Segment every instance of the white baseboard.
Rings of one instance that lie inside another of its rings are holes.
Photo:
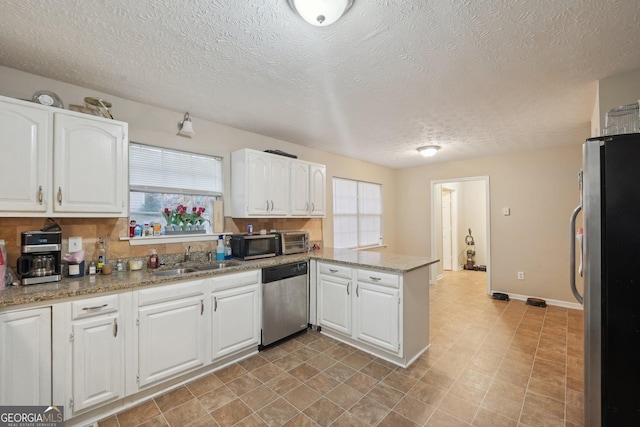
[[[583,310],[583,306],[576,302],[570,302],[559,300],[549,299],[545,299],[543,298],[548,305],[558,306],[561,307],[574,309],[579,310]],[[529,298],[531,298],[531,296],[516,294],[511,294],[507,293],[511,299],[521,300],[525,301]],[[502,292],[500,291],[492,290],[492,292]],[[539,298],[538,296],[534,298]]]

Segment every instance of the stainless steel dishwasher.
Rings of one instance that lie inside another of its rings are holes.
[[[275,342],[307,329],[308,325],[309,288],[308,279],[308,262],[296,262],[262,269],[262,328],[260,349]]]

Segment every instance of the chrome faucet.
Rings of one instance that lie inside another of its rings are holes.
[[[191,261],[190,260],[190,246],[188,246],[185,248],[184,261],[185,262]]]

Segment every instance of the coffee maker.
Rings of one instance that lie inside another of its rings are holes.
[[[27,285],[60,281],[62,277],[61,270],[61,244],[62,240],[60,231],[26,231],[21,233],[21,255],[17,262],[17,273],[21,276],[20,285]]]

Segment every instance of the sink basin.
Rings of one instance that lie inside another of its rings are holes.
[[[203,271],[216,270],[220,269],[227,268],[239,265],[238,263],[234,262],[217,262],[215,263],[202,265],[197,267],[196,268],[197,271]]]
[[[200,271],[194,268],[177,268],[175,269],[163,270],[154,272],[155,275],[160,276],[174,276],[193,272]]]

